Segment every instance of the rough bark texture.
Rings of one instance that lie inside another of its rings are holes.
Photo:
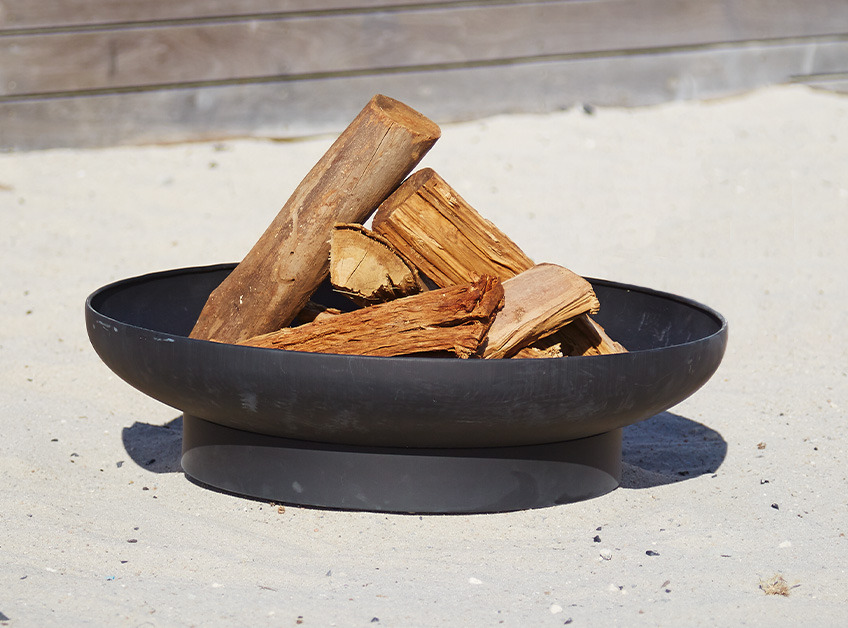
[[[336,224],[332,234],[330,252],[330,280],[335,290],[342,293],[359,305],[367,306],[419,293],[425,289],[417,270],[400,256],[386,239],[358,224]]]
[[[190,337],[225,342],[234,342],[285,327],[303,307],[314,290],[328,274],[330,237],[333,225],[338,222],[363,222],[416,165],[439,137],[440,131],[436,124],[404,104],[378,94],[363,109],[303,180],[265,232],[234,271],[210,296],[192,332]]]
[[[491,277],[483,277],[471,283],[432,291],[337,315],[293,328],[287,328],[245,340],[239,344],[252,346],[314,352],[379,356],[413,355],[447,351],[461,358],[469,358],[477,352],[491,325],[497,311],[502,306],[504,293],[500,281]]]

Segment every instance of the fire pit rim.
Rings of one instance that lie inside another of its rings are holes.
[[[442,357],[416,356],[396,356],[392,357],[311,352],[239,345],[229,345],[207,340],[191,338],[187,335],[171,333],[137,325],[116,319],[101,312],[95,307],[95,302],[109,291],[157,278],[200,272],[214,272],[233,269],[238,263],[231,262],[154,271],[108,283],[93,291],[85,300],[85,312],[96,312],[98,316],[128,328],[155,333],[163,338],[181,339],[193,343],[209,343],[227,346],[237,346],[245,350],[269,352],[279,352],[347,358],[354,357],[358,359],[386,361],[395,360],[413,360],[455,364],[511,364],[513,368],[515,363],[520,361],[509,360],[449,359]],[[728,322],[722,314],[699,301],[679,295],[634,284],[624,283],[606,279],[584,276],[593,287],[598,285],[656,297],[679,303],[700,311],[713,318],[719,326],[714,333],[669,346],[683,346],[704,341],[727,332]],[[559,358],[544,358],[548,360],[581,360],[612,359],[623,354],[610,354],[597,356],[566,356]],[[629,354],[655,351],[668,347],[653,347],[649,348],[629,350]]]

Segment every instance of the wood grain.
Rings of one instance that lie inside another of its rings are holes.
[[[448,67],[435,65],[425,71],[367,70],[352,74],[330,72],[324,77],[285,76],[268,82],[243,80],[236,76],[222,85],[198,87],[188,83],[150,91],[145,87],[127,86],[125,91],[92,95],[72,90],[57,98],[0,97],[0,150],[27,150],[62,147],[85,147],[203,140],[252,135],[287,138],[326,133],[338,134],[374,92],[390,94],[443,123],[511,112],[551,112],[582,103],[615,106],[644,106],[671,100],[720,97],[763,86],[791,81],[843,91],[848,70],[848,37],[838,36],[773,42],[743,41],[736,44],[694,46],[687,49],[650,49],[549,57]],[[0,37],[0,51],[12,65],[0,65],[0,89],[11,90],[5,71],[20,72],[7,37]],[[30,70],[36,75],[51,69],[35,66]],[[777,5],[773,19],[784,19]],[[598,28],[610,27],[599,20]]]
[[[829,35],[848,31],[848,3],[822,0],[799,3],[793,0],[707,0],[684,2],[677,0],[642,0],[635,2],[596,0],[589,2],[553,2],[443,7],[420,10],[351,13],[277,19],[171,25],[122,29],[4,36],[0,48],[0,66],[3,70],[0,95],[13,96],[220,81],[252,80],[369,70],[412,69],[435,65],[513,62],[518,59],[545,58],[552,60],[558,55],[579,55],[699,45],[716,45],[754,40]]]
[[[427,292],[325,318],[297,327],[284,329],[244,340],[240,344],[259,347],[301,351],[386,357],[447,352],[461,358],[469,358],[477,352],[491,325],[496,313],[503,304],[504,291],[501,283],[493,277],[484,277],[468,284]]]
[[[507,279],[531,267],[534,263],[512,240],[492,223],[484,218],[459,195],[443,178],[430,168],[424,168],[411,175],[395,192],[380,205],[373,219],[373,230],[385,238],[403,255],[440,287],[468,281],[476,274],[486,274]]]
[[[301,14],[314,14],[330,11],[360,12],[382,8],[403,6],[418,7],[442,1],[436,0],[320,0],[129,0],[0,0],[0,29],[66,28],[101,25],[173,21],[174,20],[201,21],[213,18],[231,18],[241,16],[270,16],[290,13]]]
[[[591,285],[584,279],[567,269],[553,264],[542,263],[535,266],[503,282],[504,298],[504,307],[497,315],[489,331],[483,350],[483,357],[487,359],[510,358],[527,346],[550,336],[579,316],[597,312],[600,305]]]
[[[313,292],[328,275],[331,231],[337,222],[363,222],[416,165],[439,137],[440,130],[432,121],[402,103],[381,95],[374,96],[306,176],[269,226],[239,265],[210,295],[191,333],[192,338],[225,342],[236,342],[285,327],[304,306]]]
[[[361,306],[371,305],[416,294],[426,289],[416,269],[399,255],[386,239],[358,224],[336,224],[333,229],[330,244],[330,282],[334,289]]]

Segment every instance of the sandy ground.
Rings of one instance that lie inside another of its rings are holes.
[[[443,625],[710,626],[842,625],[848,606],[848,465],[846,415],[848,404],[848,281],[848,98],[798,87],[778,87],[727,100],[631,110],[570,111],[542,116],[509,116],[443,127],[443,137],[421,165],[430,165],[537,260],[561,263],[584,275],[644,285],[694,298],[722,312],[730,322],[730,343],[723,364],[707,386],[670,411],[625,430],[623,486],[605,496],[577,504],[504,514],[467,516],[388,515],[276,506],[206,490],[187,480],[179,468],[180,412],[143,396],[108,371],[89,345],[83,320],[84,297],[103,284],[149,271],[239,260],[333,138],[294,142],[248,140],[168,146],[0,155],[0,370],[0,625],[220,626],[439,626]],[[765,594],[760,582],[779,573],[791,587],[787,596]]]

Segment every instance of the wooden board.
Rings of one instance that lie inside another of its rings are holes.
[[[584,102],[621,106],[650,104],[674,99],[712,97],[774,83],[806,81],[837,89],[848,72],[848,2],[841,0],[504,0],[496,2],[419,0],[184,0],[62,0],[0,0],[0,150],[191,140],[249,135],[295,136],[340,131],[358,106],[377,91],[393,95],[442,122],[509,112],[546,112]]]
[[[0,31],[13,29],[68,30],[73,27],[101,26],[107,24],[152,23],[180,20],[196,22],[215,19],[229,19],[246,16],[257,17],[280,15],[314,15],[324,12],[361,12],[389,7],[420,6],[436,3],[445,4],[436,0],[321,0],[89,0],[0,0]]]
[[[547,113],[587,102],[601,106],[643,106],[677,99],[710,98],[739,92],[761,86],[790,81],[803,82],[805,76],[839,71],[839,59],[848,59],[848,40],[818,43],[714,49],[662,54],[644,54],[431,71],[380,74],[189,89],[180,89],[0,103],[0,150],[27,150],[60,147],[88,147],[217,139],[245,136],[288,138],[340,132],[363,104],[377,91],[404,101],[440,123],[477,118],[507,112]],[[820,81],[823,86],[839,85],[838,81]]]
[[[365,12],[193,23],[15,35],[7,30],[0,47],[0,68],[4,68],[0,95],[9,97],[109,90],[128,88],[276,79],[351,72],[461,64],[503,63],[562,55],[591,54],[783,38],[831,35],[848,26],[848,3],[820,0],[799,3],[795,0],[703,0],[684,2],[677,0],[596,0],[588,2],[441,6],[424,10]]]

